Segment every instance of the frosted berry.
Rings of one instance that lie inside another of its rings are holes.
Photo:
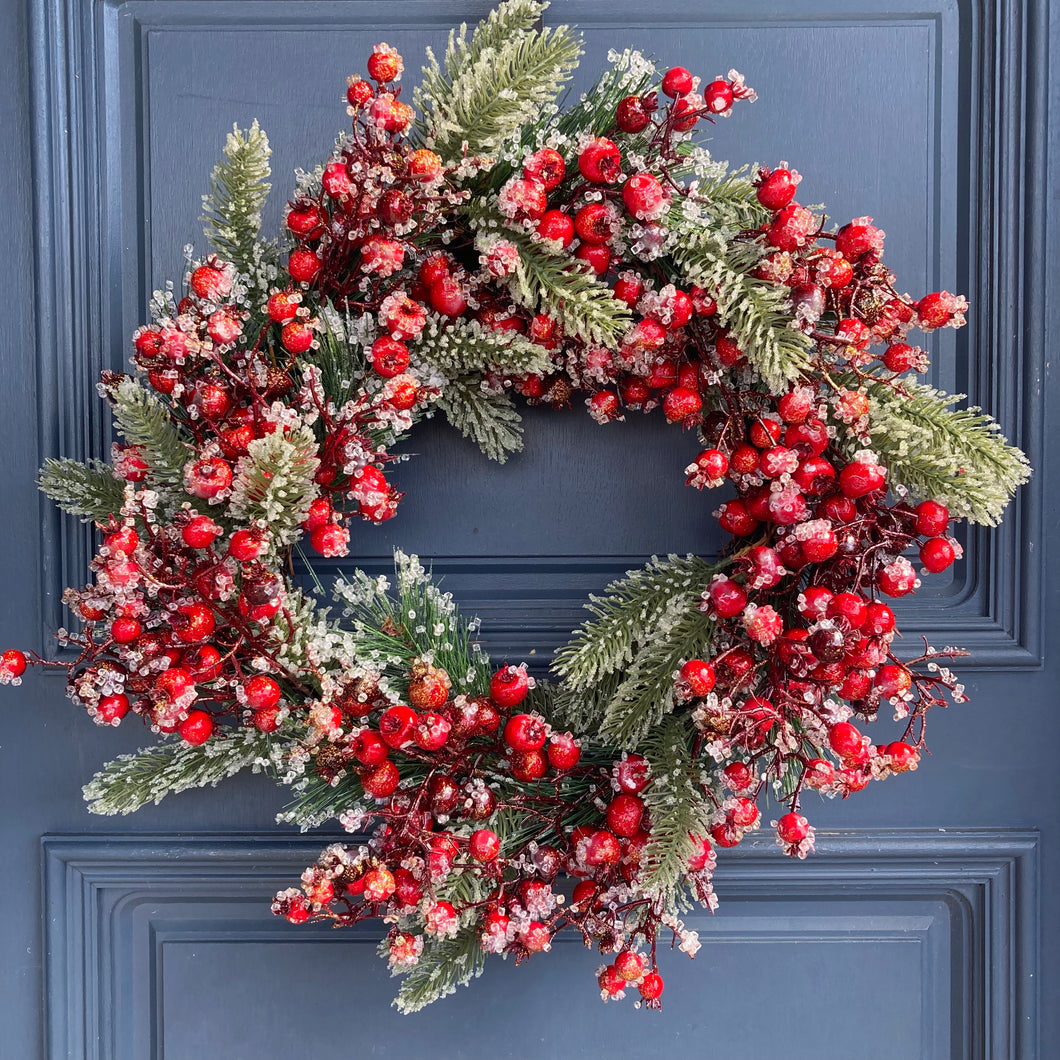
[[[538,717],[530,714],[517,714],[510,719],[505,726],[504,733],[505,743],[515,751],[524,752],[538,750],[544,746],[547,736],[545,725]]]
[[[638,989],[641,997],[647,1001],[656,1001],[661,995],[664,989],[664,982],[662,978],[658,973],[649,972],[638,985]]]
[[[398,704],[390,707],[381,714],[379,725],[379,731],[383,740],[392,748],[399,748],[411,742],[413,738],[413,731],[419,720],[418,715],[410,706]]]
[[[546,192],[552,191],[560,185],[565,177],[566,167],[563,157],[558,152],[551,148],[543,148],[529,156],[525,161],[523,167],[523,175],[525,179],[535,181],[540,184]]]
[[[394,793],[399,785],[400,777],[397,767],[390,760],[385,760],[361,777],[361,783],[364,790],[369,796],[379,799],[386,798]]]
[[[16,649],[9,649],[0,654],[0,682],[6,683],[18,679],[25,673],[27,666],[27,659],[24,653]]]
[[[680,678],[687,686],[694,697],[705,697],[714,688],[716,677],[714,668],[710,663],[703,660],[695,659],[687,662],[681,667]]]
[[[828,734],[829,744],[833,751],[843,759],[855,759],[861,756],[864,750],[862,736],[860,732],[852,725],[846,722],[838,722],[831,727]]]
[[[231,279],[224,269],[209,265],[202,265],[193,270],[190,279],[190,286],[192,290],[198,297],[211,302],[217,302],[224,298],[231,290]]]
[[[190,493],[203,499],[210,499],[219,495],[231,485],[233,474],[231,466],[219,457],[207,457],[194,462],[185,473],[185,485]]]
[[[569,215],[558,209],[552,209],[545,212],[539,221],[537,227],[537,233],[544,239],[559,242],[563,248],[569,247],[575,236],[575,222]]]
[[[129,697],[122,693],[115,694],[101,697],[97,705],[97,715],[100,722],[104,724],[115,725],[127,714],[130,708]]]
[[[927,500],[920,503],[916,509],[916,526],[918,534],[929,537],[937,537],[945,533],[949,522],[949,513],[947,508],[942,504],[932,500]]]
[[[311,283],[319,274],[322,264],[320,258],[312,251],[304,249],[296,249],[290,255],[288,261],[288,271],[294,281],[302,283]]]
[[[204,744],[213,733],[214,724],[211,716],[204,711],[193,709],[179,726],[178,730],[181,737],[186,743],[196,746]]]
[[[366,872],[363,878],[363,895],[368,902],[378,903],[386,901],[396,891],[396,884],[394,876],[386,867],[377,867]]]
[[[385,378],[392,378],[404,372],[409,364],[409,351],[405,343],[395,339],[388,335],[384,335],[375,340],[371,348],[371,357],[373,368],[377,374]]]
[[[660,182],[653,174],[641,172],[633,175],[624,183],[622,191],[623,201],[628,211],[636,218],[642,220],[654,219],[660,216],[665,210],[669,201],[669,195]]]
[[[797,844],[806,838],[809,833],[809,823],[805,817],[795,812],[789,812],[779,819],[776,826],[777,834],[784,843],[791,844]]]
[[[630,837],[636,834],[640,828],[644,812],[644,803],[640,798],[632,794],[621,793],[615,796],[607,808],[606,817],[608,828],[617,835],[623,837]]]
[[[430,288],[428,299],[433,309],[444,316],[457,317],[464,313],[467,308],[467,299],[461,284],[450,276],[442,278]]]
[[[259,674],[252,677],[244,683],[243,690],[245,701],[250,708],[255,710],[266,709],[276,706],[281,696],[281,690],[279,685],[273,678],[263,674]]]
[[[393,81],[399,77],[403,69],[403,61],[398,51],[385,43],[380,43],[375,46],[373,53],[368,59],[367,66],[369,76],[374,80],[381,83],[387,83]]]
[[[525,667],[516,667],[508,665],[503,667],[492,676],[490,687],[490,694],[495,703],[502,708],[510,708],[516,706],[524,700],[529,692],[530,686]]]
[[[920,559],[926,569],[932,573],[940,573],[952,565],[956,557],[956,549],[950,540],[944,537],[936,537],[928,540],[920,547]]]
[[[589,141],[578,157],[579,170],[585,179],[594,183],[613,183],[619,178],[621,155],[619,149],[613,142],[605,138],[598,137]]]
[[[304,353],[311,348],[314,340],[314,335],[311,327],[299,320],[292,320],[284,325],[281,332],[281,341],[285,349],[294,354]]]
[[[852,499],[857,499],[884,488],[886,473],[881,466],[860,461],[854,461],[843,468],[839,476],[839,484],[844,495]]]
[[[234,532],[229,541],[229,554],[239,562],[250,562],[258,558],[265,549],[266,541],[264,533],[257,529],[241,529]]]
[[[681,423],[687,426],[695,421],[702,409],[702,399],[697,391],[681,386],[677,386],[668,390],[663,400],[663,410],[668,423]]]
[[[794,199],[797,189],[797,182],[796,175],[786,168],[778,168],[762,176],[757,183],[756,194],[759,202],[768,209],[775,212],[784,208]]]
[[[569,734],[553,734],[548,743],[547,756],[550,764],[554,769],[562,771],[571,769],[578,763],[581,753],[580,744]]]

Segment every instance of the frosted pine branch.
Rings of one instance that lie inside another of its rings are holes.
[[[486,456],[503,464],[511,454],[522,450],[522,422],[507,392],[496,392],[485,388],[478,377],[474,377],[450,382],[438,399],[437,404],[451,424],[479,447]]]
[[[83,521],[101,522],[119,513],[124,500],[124,484],[116,479],[110,466],[96,460],[83,463],[70,459],[49,459],[45,463],[38,477],[38,487],[68,514],[82,517]]]

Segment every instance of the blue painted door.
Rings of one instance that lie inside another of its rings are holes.
[[[817,812],[820,854],[794,865],[765,845],[727,859],[718,879],[723,912],[695,923],[707,940],[695,963],[673,956],[662,1017],[598,1003],[591,954],[569,945],[523,969],[499,964],[469,991],[415,1017],[397,1017],[371,935],[295,929],[269,916],[266,899],[316,853],[321,839],[296,837],[271,824],[283,797],[261,777],[179,797],[128,820],[92,818],[78,788],[103,761],[137,745],[136,731],[101,732],[64,700],[59,679],[43,677],[0,705],[0,1058],[283,1060],[298,1055],[500,1058],[767,1057],[878,1060],[1060,1056],[1060,910],[1050,898],[1060,876],[1058,638],[1050,625],[1060,584],[1044,550],[1060,481],[1044,455],[1049,436],[1045,335],[1058,333],[1057,221],[1048,226],[1058,144],[1049,135],[1046,49],[1060,40],[1046,0],[929,0],[911,7],[878,0],[654,0],[555,0],[547,18],[584,27],[589,72],[613,49],[633,45],[708,76],[737,67],[759,91],[760,101],[717,129],[713,150],[739,162],[790,160],[803,173],[806,200],[826,202],[837,219],[870,212],[888,233],[888,258],[912,290],[963,289],[974,301],[970,327],[933,349],[938,381],[994,411],[1039,470],[1000,530],[968,536],[964,561],[900,616],[906,633],[969,646],[969,704],[933,720],[930,757],[915,774]],[[0,450],[3,454],[0,643],[46,643],[46,631],[61,623],[60,587],[82,580],[89,540],[36,499],[33,472],[46,456],[102,453],[106,434],[92,384],[101,366],[119,367],[151,289],[181,271],[181,245],[197,236],[200,193],[227,128],[259,118],[274,142],[275,223],[292,167],[323,155],[341,118],[342,81],[378,39],[399,46],[409,66],[456,21],[480,17],[489,5],[466,0],[6,0],[1,3],[0,176],[5,214],[0,335]],[[530,415],[525,454],[499,470],[439,424],[419,432],[400,484],[410,494],[398,520],[357,540],[364,562],[384,564],[393,543],[430,557],[460,600],[482,615],[490,648],[543,662],[574,622],[584,595],[656,551],[709,551],[717,545],[704,501],[679,481],[694,443],[648,420],[605,432],[579,413]]]

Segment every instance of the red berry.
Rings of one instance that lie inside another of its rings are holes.
[[[956,551],[952,543],[945,537],[936,537],[928,540],[920,547],[920,558],[926,569],[932,573],[939,573],[950,567],[956,558]]]
[[[349,539],[349,531],[344,527],[336,523],[328,523],[313,530],[310,535],[310,545],[319,555],[330,558],[347,555]]]
[[[113,725],[118,723],[128,712],[130,708],[130,702],[125,694],[119,693],[101,697],[97,706],[98,719],[103,723]]]
[[[896,664],[888,663],[880,667],[873,682],[874,686],[884,698],[891,699],[901,696],[910,689],[912,682],[911,673],[904,667]]]
[[[185,474],[185,485],[190,493],[203,499],[211,499],[224,491],[231,485],[233,474],[231,466],[219,457],[205,457],[195,462]]]
[[[413,738],[413,731],[419,720],[418,715],[410,706],[398,704],[390,707],[381,714],[379,725],[379,731],[383,740],[392,748],[399,748],[411,742]]]
[[[722,79],[717,79],[707,84],[703,91],[704,103],[708,110],[715,114],[723,114],[731,109],[735,98],[732,86],[726,81]]]
[[[919,758],[917,749],[905,742],[892,742],[885,747],[883,752],[891,758],[891,769],[895,772],[906,772],[916,768]]]
[[[190,279],[190,285],[193,292],[200,298],[213,302],[218,302],[228,294],[231,288],[231,280],[224,270],[210,265],[203,265],[196,268],[192,273]]]
[[[861,756],[864,751],[862,735],[852,724],[845,722],[838,722],[829,729],[829,744],[834,752],[844,759],[855,759]]]
[[[388,335],[382,335],[374,341],[371,348],[371,357],[373,368],[377,374],[385,378],[392,378],[399,375],[405,371],[409,364],[409,351],[406,344]]]
[[[312,251],[304,249],[296,249],[290,254],[288,262],[288,271],[293,280],[302,283],[310,283],[318,276],[322,264],[320,258]]]
[[[681,423],[688,427],[696,420],[702,409],[702,399],[697,391],[681,386],[676,386],[667,391],[663,400],[663,410],[668,423]]]
[[[319,209],[315,206],[310,206],[303,209],[292,209],[287,216],[287,224],[292,233],[302,239],[308,239],[319,235],[323,228],[323,217]]]
[[[716,677],[714,668],[710,663],[703,660],[693,659],[683,665],[680,672],[680,677],[695,697],[702,697],[710,693],[715,684]]]
[[[253,710],[269,709],[277,705],[281,696],[281,690],[279,685],[273,678],[263,674],[258,674],[248,679],[243,686],[243,691],[246,703]]]
[[[619,178],[621,155],[619,149],[613,142],[605,138],[599,137],[590,141],[578,156],[579,170],[585,179],[594,183],[613,183]]]
[[[851,222],[841,228],[837,234],[835,246],[837,251],[850,262],[855,262],[870,251],[878,253],[882,251],[884,237],[884,233],[870,224]]]
[[[196,746],[204,744],[212,734],[214,726],[211,716],[204,711],[193,709],[179,726],[179,734],[187,743]]]
[[[0,682],[9,682],[21,677],[25,673],[27,666],[27,659],[24,653],[16,649],[7,649],[0,656]]]
[[[860,498],[884,488],[886,475],[884,468],[876,464],[870,464],[859,461],[855,461],[842,468],[839,477],[840,487],[844,495],[852,499]]]
[[[776,212],[784,208],[794,199],[797,188],[797,182],[792,172],[785,168],[777,168],[759,180],[756,192],[759,202],[768,209]]]
[[[529,692],[529,680],[524,666],[516,667],[508,665],[503,667],[492,676],[490,687],[490,694],[495,703],[504,708],[510,708],[516,706],[524,700]]]
[[[642,220],[652,220],[658,218],[665,210],[670,197],[665,188],[653,174],[641,172],[633,175],[625,183],[622,190],[623,201],[628,211],[636,218]]]
[[[464,313],[467,307],[467,299],[460,283],[451,277],[446,276],[430,287],[428,298],[433,309],[444,316],[457,317]]]
[[[616,110],[616,123],[623,132],[634,134],[641,132],[647,127],[651,120],[651,113],[648,107],[639,96],[631,95],[624,98],[619,104]]]
[[[943,535],[948,527],[949,519],[948,509],[944,505],[932,500],[927,500],[920,503],[916,509],[917,530],[918,534],[929,537],[937,537]]]
[[[615,997],[621,994],[628,984],[619,974],[613,965],[607,965],[598,976],[598,982],[602,994],[606,997]]]
[[[480,829],[471,834],[469,845],[469,849],[473,858],[480,862],[489,862],[496,859],[500,851],[500,840],[496,833],[488,829]]]
[[[692,74],[686,68],[678,66],[670,69],[664,74],[661,84],[662,91],[668,96],[675,98],[686,95],[693,91],[694,81]]]
[[[806,838],[809,832],[809,823],[805,817],[795,812],[786,813],[778,820],[776,828],[779,839],[788,844],[797,844]]]
[[[355,76],[349,79],[346,95],[349,105],[356,110],[363,108],[374,96],[374,90],[370,84],[359,77]]]
[[[322,188],[329,197],[336,199],[347,199],[354,193],[355,189],[344,161],[334,161],[325,166],[321,179]]]
[[[561,184],[565,176],[566,168],[563,157],[556,150],[549,148],[543,148],[531,155],[525,162],[523,168],[523,175],[525,179],[538,182],[547,192],[554,190]]]
[[[743,611],[747,603],[747,597],[740,585],[730,579],[722,577],[713,581],[709,589],[709,593],[714,610],[722,618],[731,618]]]
[[[354,741],[354,756],[364,765],[373,767],[378,765],[387,759],[389,752],[388,744],[377,733],[369,729],[361,732]]]
[[[539,221],[537,227],[537,233],[544,239],[560,242],[563,248],[569,247],[573,241],[575,233],[575,223],[569,215],[558,209],[553,209],[545,212]]]
[[[186,643],[193,644],[203,641],[213,633],[216,624],[216,620],[213,612],[208,606],[200,603],[193,603],[180,606],[178,610],[179,619],[175,617],[173,624],[179,638]]]
[[[544,752],[540,750],[533,750],[529,751],[513,751],[509,757],[511,771],[514,778],[525,783],[534,782],[544,776],[548,768],[548,761]]]
[[[590,865],[616,864],[621,858],[622,851],[618,838],[613,832],[601,828],[590,835],[586,844],[585,860]]]
[[[734,792],[746,791],[754,781],[754,775],[749,767],[744,762],[732,762],[724,768],[723,773],[728,784]]]
[[[868,615],[868,604],[860,595],[850,592],[841,592],[833,597],[827,605],[826,614],[830,617],[844,619],[850,629],[860,629],[864,624]]]
[[[142,633],[142,625],[137,619],[130,617],[117,617],[111,625],[111,635],[118,644],[127,644],[136,641]]]
[[[314,340],[313,330],[306,324],[297,320],[293,320],[284,325],[281,331],[281,342],[287,351],[294,354],[300,354],[305,352],[311,347]]]
[[[544,746],[547,736],[545,725],[538,717],[530,714],[519,714],[512,717],[506,724],[504,732],[505,743],[515,751],[524,752],[538,750]]]
[[[451,729],[451,723],[446,717],[433,711],[428,711],[422,715],[417,725],[413,731],[413,737],[418,746],[427,751],[437,751],[447,742]]]
[[[403,64],[400,54],[393,48],[385,44],[379,44],[368,59],[367,64],[368,73],[373,80],[382,83],[387,83],[396,79],[403,69]]]
[[[861,629],[864,633],[877,636],[889,633],[895,628],[895,619],[893,611],[887,605],[880,603],[870,603],[866,610],[866,618]]]
[[[250,562],[258,558],[264,550],[266,541],[263,532],[257,529],[242,529],[234,532],[229,541],[229,554],[239,562]]]
[[[642,997],[648,1001],[653,1001],[658,999],[661,995],[664,989],[664,982],[662,978],[658,973],[649,972],[639,984],[638,989]]]
[[[400,781],[400,775],[394,763],[388,760],[384,760],[361,777],[361,784],[367,794],[377,799],[386,798],[393,794],[396,790]]]
[[[885,351],[882,359],[885,366],[888,370],[898,373],[910,370],[919,360],[919,350],[905,343],[900,342],[889,345]]]
[[[734,824],[742,828],[753,827],[760,817],[760,812],[754,801],[745,797],[736,797],[735,804],[730,812]]]
[[[572,769],[580,759],[581,749],[577,741],[569,734],[553,734],[548,743],[547,754],[550,765],[555,769],[560,771]]]
[[[632,794],[621,793],[616,796],[609,805],[606,812],[606,817],[608,828],[617,835],[628,838],[634,835],[639,831],[644,811],[644,803],[640,798]]]

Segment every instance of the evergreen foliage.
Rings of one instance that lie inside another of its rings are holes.
[[[319,494],[315,476],[319,466],[316,440],[310,428],[302,427],[290,432],[278,430],[250,442],[246,456],[241,458],[236,466],[229,511],[234,518],[247,520],[262,519],[268,524],[273,542],[278,546],[291,545],[301,534],[301,524],[306,517],[310,503]]]
[[[507,374],[545,373],[551,363],[549,350],[514,331],[487,328],[477,321],[457,318],[442,327],[435,320],[428,326],[412,350],[414,361],[422,362],[448,379],[471,373],[481,374],[491,368]]]
[[[1005,440],[996,421],[976,407],[957,409],[951,407],[965,396],[945,394],[928,385],[906,378],[896,388],[880,382],[868,387],[870,435],[873,448],[887,465],[891,483],[905,486],[919,498],[936,500],[947,505],[951,516],[994,527],[1017,488],[1028,480],[1032,471],[1024,454]]]
[[[488,389],[479,376],[469,376],[462,379],[454,379],[446,386],[436,403],[451,424],[477,445],[488,458],[504,464],[509,455],[522,449],[522,421],[508,392]]]
[[[467,985],[483,971],[487,954],[479,943],[477,931],[472,925],[461,929],[454,937],[432,941],[427,944],[417,963],[404,978],[398,994],[392,1004],[403,1014],[413,1013],[442,998],[454,993],[458,987]]]
[[[231,263],[259,289],[268,277],[261,274],[273,255],[273,248],[260,241],[262,212],[271,188],[269,181],[271,149],[266,135],[255,120],[245,132],[235,125],[227,137],[222,157],[211,174],[208,194],[204,195],[202,220],[205,234],[212,248],[221,258]]]
[[[131,813],[152,802],[158,804],[165,796],[198,787],[213,786],[248,767],[258,768],[270,758],[271,741],[268,735],[249,728],[239,728],[223,735],[217,734],[205,744],[194,746],[176,738],[132,754],[121,756],[107,764],[82,790],[90,811],[103,815],[123,815]]]
[[[38,487],[66,513],[81,517],[84,522],[103,522],[119,513],[124,499],[124,485],[114,476],[111,466],[94,459],[86,463],[64,458],[47,460],[39,473]]]
[[[537,30],[534,25],[548,5],[537,0],[507,0],[490,13],[468,40],[466,24],[450,33],[443,68],[429,48],[421,85],[414,92],[414,101],[421,115],[419,127],[435,150],[448,162],[460,159],[465,147],[470,154],[494,151],[526,125],[535,122],[543,108],[554,100],[579,62],[581,42],[566,26]]]
[[[640,749],[650,763],[652,780],[642,795],[653,824],[650,837],[643,851],[638,882],[648,892],[659,896],[669,908],[680,908],[685,901],[682,891],[682,876],[696,847],[696,838],[708,833],[714,811],[713,803],[704,793],[702,779],[691,752],[689,727],[684,719],[671,715],[647,735]]]
[[[722,230],[700,224],[682,226],[680,241],[673,252],[674,260],[690,282],[716,293],[718,320],[744,352],[750,364],[773,392],[780,393],[810,368],[812,340],[801,332],[789,326],[791,312],[786,290],[781,285],[767,285],[756,280],[753,271],[761,257],[762,249],[757,243],[730,240]]]
[[[102,390],[111,405],[118,430],[128,443],[138,448],[149,467],[148,478],[155,484],[176,486],[182,483],[185,465],[191,453],[171,412],[162,401],[131,376],[121,376],[114,380],[101,384]]]

